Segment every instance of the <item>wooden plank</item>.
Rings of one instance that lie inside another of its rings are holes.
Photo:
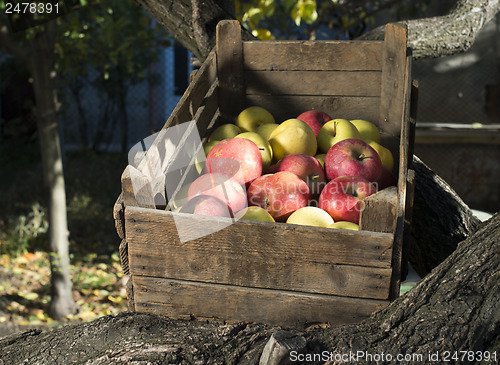
[[[216,28],[217,72],[219,87],[219,106],[222,114],[228,116],[236,116],[243,110],[244,102],[244,92],[245,88],[244,84],[243,67],[243,55],[241,35],[241,26],[239,22],[235,20],[223,20],[218,23]]]
[[[364,207],[361,212],[360,217],[360,229],[377,232],[395,233],[395,229],[398,199],[396,187],[390,187],[377,192],[377,193],[363,199]]]
[[[246,107],[253,105],[259,105],[269,110],[273,115],[278,123],[290,118],[295,118],[305,111],[313,109],[324,111],[333,118],[358,119],[364,119],[371,120],[377,123],[380,97],[356,97],[334,96],[285,96],[263,95],[246,95]]]
[[[151,180],[134,167],[131,165],[127,165],[127,166],[122,174],[121,179],[123,202],[125,207],[135,206],[138,207],[155,208],[154,197],[151,187]]]
[[[397,24],[387,24],[385,30],[385,34],[382,71],[380,105],[380,113],[378,125],[384,138],[387,147],[393,154],[398,150],[399,140],[401,132],[401,123],[404,113],[407,93],[405,93],[407,76],[409,72],[407,58],[406,44],[407,40],[407,31],[405,26]],[[395,169],[397,170],[397,157]]]
[[[125,210],[126,233],[129,244],[138,243],[176,246],[212,255],[220,255],[222,251],[243,257],[252,256],[272,262],[285,262],[289,260],[296,262],[312,262],[330,264],[343,264],[385,268],[390,267],[390,260],[392,252],[393,236],[387,233],[348,231],[332,231],[326,228],[251,221],[232,221],[228,218],[220,218],[131,207]],[[184,235],[204,235],[199,238],[181,242],[178,231],[180,227]],[[223,228],[215,232],[214,226]]]
[[[252,321],[292,327],[303,327],[310,323],[327,322],[333,325],[340,325],[358,322],[369,317],[372,313],[387,306],[389,301],[351,298],[263,289],[245,288],[235,286],[210,284],[168,279],[133,276],[135,311],[160,314],[175,318],[189,318],[193,317],[214,318],[236,321]]]
[[[134,243],[129,245],[130,269],[131,275],[149,276],[180,279],[194,281],[260,288],[277,289],[344,296],[380,299],[388,299],[391,268],[377,268],[319,263],[305,260],[299,261],[272,260],[259,256],[231,251],[227,252],[219,250],[212,252],[194,250],[190,247],[180,246]]]
[[[243,43],[244,61],[244,69],[249,70],[348,70],[352,71],[361,70],[382,70],[382,54],[383,42],[379,41],[263,41],[247,41]]]
[[[197,125],[200,136],[203,137],[213,120],[218,108],[218,88],[215,82],[208,91],[201,106],[198,109],[193,119],[195,120]]]
[[[246,94],[299,95],[325,95],[358,96],[380,96],[381,71],[354,72],[338,71],[245,71]]]
[[[124,194],[120,193],[113,207],[113,216],[115,223],[115,229],[120,239],[123,239],[125,236],[125,231],[124,212],[123,195]]]

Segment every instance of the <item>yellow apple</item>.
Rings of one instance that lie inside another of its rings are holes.
[[[289,216],[286,222],[290,224],[305,225],[323,227],[327,227],[334,223],[332,217],[325,211],[317,207],[310,206],[306,206],[298,209]]]
[[[274,130],[275,129],[280,125],[276,123],[267,123],[259,126],[255,131],[267,140],[269,140],[269,137]]]
[[[234,137],[238,134],[242,133],[242,130],[236,125],[231,123],[227,123],[220,126],[215,129],[210,135],[208,139],[209,142],[215,141],[219,141],[225,139],[233,138]]]
[[[239,211],[235,215],[235,217],[238,221],[239,219],[250,220],[269,222],[275,222],[274,218],[267,211],[261,207],[257,206],[250,206]]]
[[[178,191],[173,198],[169,203],[170,206],[173,211],[179,211],[180,209],[188,200],[187,196],[190,184],[184,184]]]
[[[377,126],[369,121],[365,120],[357,119],[359,120],[351,120],[350,122],[355,125],[361,136],[361,139],[367,142],[371,140],[380,143],[381,140],[380,133]]]
[[[392,154],[390,150],[375,141],[368,141],[368,144],[376,151],[380,158],[383,166],[385,166],[388,170],[392,172],[394,167],[394,159]]]
[[[324,163],[326,155],[327,154],[323,153],[321,154],[317,154],[315,157],[320,163],[324,169]]]
[[[304,122],[298,119],[288,119],[280,124],[270,135],[269,142],[273,150],[274,159],[277,161],[288,155],[293,154],[302,153],[314,156],[317,151],[317,144],[316,137],[311,127]]]
[[[338,221],[328,226],[328,228],[341,229],[355,230],[359,230],[359,225],[355,223],[347,221]]]
[[[243,132],[256,131],[257,127],[263,124],[271,123],[275,123],[275,120],[272,114],[266,109],[262,107],[258,106],[252,106],[245,109],[238,115],[236,120],[236,124],[241,130]]]
[[[336,143],[342,140],[354,138],[355,139],[361,139],[361,136],[354,124],[345,119],[333,119],[333,120],[326,122],[321,128],[318,133],[317,140],[319,149],[321,152],[326,154],[331,147]]]
[[[201,159],[201,155],[196,155],[195,160],[195,167],[199,175],[202,172],[205,165],[205,159]],[[213,146],[214,146],[220,141],[216,140],[211,141],[203,143],[204,156],[206,157]]]
[[[267,169],[271,164],[273,156],[273,152],[270,143],[266,139],[256,132],[245,132],[237,135],[235,138],[243,138],[248,139],[255,143],[259,149],[262,156],[262,167],[263,171],[267,170]]]

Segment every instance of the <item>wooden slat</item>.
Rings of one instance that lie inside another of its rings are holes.
[[[364,70],[382,70],[382,48],[383,42],[379,41],[263,41],[248,41],[243,43],[244,61],[244,70]]]
[[[374,312],[387,306],[389,302],[376,300],[351,298],[263,289],[245,288],[235,286],[210,284],[168,279],[133,276],[135,311],[154,313],[177,318],[199,317],[241,321],[252,321],[294,327],[302,327],[310,323],[327,322],[333,325],[339,325],[353,323],[366,319]]]
[[[295,118],[305,111],[313,109],[324,111],[333,118],[358,119],[364,119],[376,121],[378,117],[379,103],[380,98],[376,97],[354,97],[332,96],[285,96],[263,95],[246,95],[246,107],[253,105],[259,105],[269,110],[273,115],[278,123],[290,118]]]
[[[285,290],[379,299],[388,299],[391,268],[372,268],[348,265],[341,265],[302,261],[292,261],[265,259],[259,256],[231,251],[216,251],[212,252],[193,250],[192,247],[134,243],[129,246],[130,270],[133,275],[173,278],[193,281],[215,283],[259,288],[280,289]]]
[[[243,57],[241,33],[241,24],[235,20],[223,20],[218,23],[216,28],[217,56],[217,74],[219,86],[219,106],[221,113],[227,116],[236,116],[243,110],[244,94]]]
[[[377,71],[357,72],[335,71],[247,71],[245,74],[246,94],[298,95],[334,95],[357,96],[380,96],[380,92],[381,72]]]
[[[130,207],[125,210],[126,233],[129,244],[138,243],[176,246],[211,255],[219,255],[223,252],[242,256],[240,257],[253,256],[266,261],[277,263],[289,260],[296,262],[312,262],[330,264],[343,264],[385,268],[390,267],[390,260],[393,241],[393,235],[386,233],[347,231],[331,231],[325,228],[250,221],[237,221],[232,224],[230,219]],[[186,242],[180,241],[177,227],[181,227],[186,235],[212,233]],[[214,233],[214,227],[226,227]]]
[[[381,130],[381,134],[385,136],[386,147],[394,154],[398,151],[399,141],[407,93],[405,91],[409,92],[405,84],[409,70],[407,70],[407,52],[406,47],[407,31],[405,26],[397,24],[387,24],[385,30],[385,35],[383,57],[379,121],[378,125]],[[398,162],[396,157],[396,172]]]
[[[148,176],[146,176],[134,167],[131,165],[127,165],[127,166],[122,174],[121,179],[123,202],[124,206],[127,207],[133,206],[140,207],[155,208],[154,197],[151,187],[151,182]]]
[[[363,199],[364,207],[360,215],[360,229],[377,232],[381,232],[394,233],[396,220],[398,198],[397,193],[397,187],[390,187],[377,192],[377,193]]]

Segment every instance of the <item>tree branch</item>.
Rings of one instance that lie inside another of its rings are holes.
[[[448,14],[443,16],[412,20],[402,21],[401,24],[406,24],[408,28],[408,46],[413,49],[413,59],[434,58],[450,55],[463,52],[470,48],[480,31],[500,10],[500,0],[459,0],[455,8]],[[384,27],[378,27],[357,39],[383,39],[384,35]]]

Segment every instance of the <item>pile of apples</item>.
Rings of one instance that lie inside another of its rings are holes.
[[[323,111],[311,110],[278,124],[268,110],[258,106],[253,106],[241,111],[234,124],[224,124],[213,130],[204,146],[206,160],[204,166],[200,169],[201,175],[182,189],[185,193],[179,195],[183,200],[182,204],[177,204],[177,210],[181,212],[233,218],[358,230],[360,213],[363,208],[363,199],[386,187],[396,185],[396,179],[393,173],[394,161],[391,152],[380,144],[380,132],[374,124],[365,120],[333,119]]]

